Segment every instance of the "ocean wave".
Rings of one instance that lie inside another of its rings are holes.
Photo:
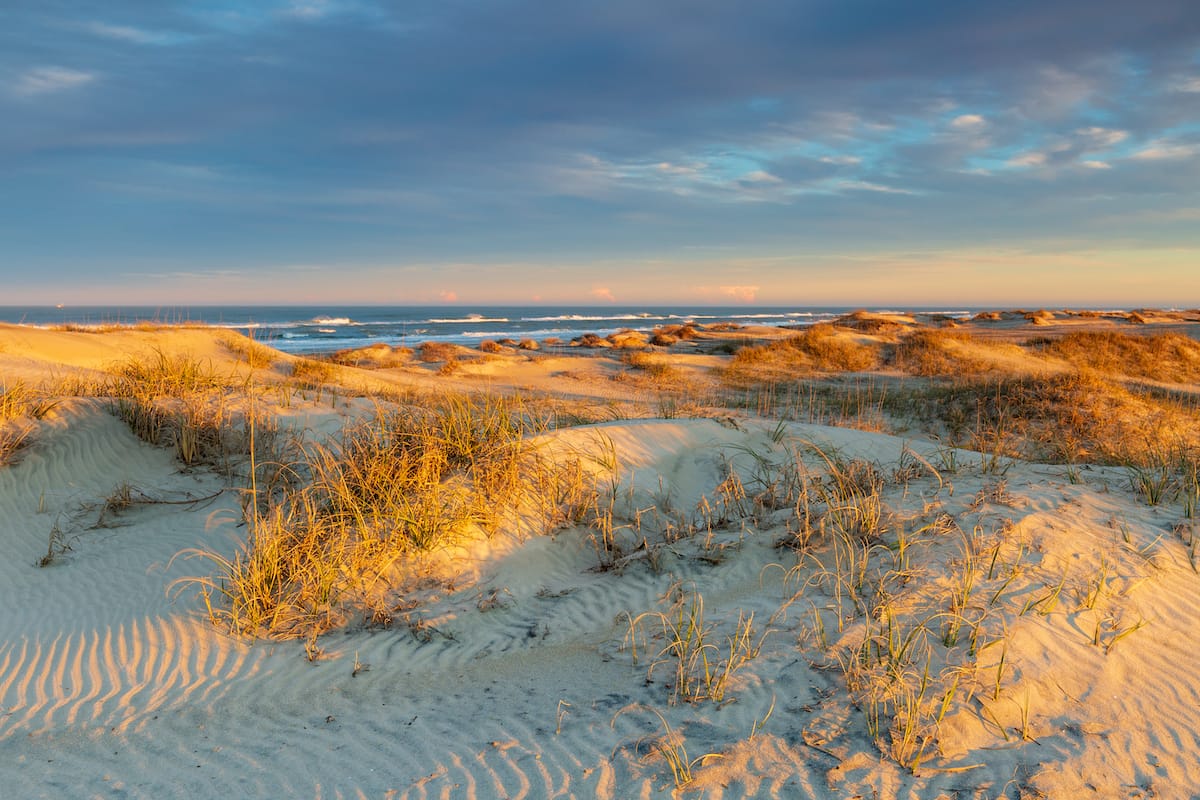
[[[231,330],[255,330],[266,327],[273,327],[268,323],[249,322],[208,322],[182,323],[185,325],[197,325],[197,326]],[[123,326],[130,327],[134,327],[145,323],[138,322],[133,323],[119,323]]]
[[[649,315],[649,314],[594,315],[564,314],[566,315],[531,317],[522,317],[520,321],[529,322],[574,322],[605,321],[647,321],[664,320],[671,317]]]
[[[384,343],[397,347],[401,342],[391,337],[370,337],[354,336],[324,337],[318,338],[312,337],[294,336],[265,341],[264,343],[280,351],[294,355],[299,354],[330,353],[342,350],[359,349],[365,348],[375,344]]]
[[[466,318],[435,318],[423,321],[427,324],[454,324],[477,323],[506,323],[511,321],[506,317],[491,318],[469,314]]]
[[[957,317],[966,318],[971,316],[974,312],[963,310],[950,310],[932,309],[926,310],[916,309],[908,311],[895,310],[891,309],[883,309],[872,312],[884,315],[920,315],[935,314],[950,317]]]

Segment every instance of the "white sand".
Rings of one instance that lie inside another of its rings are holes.
[[[940,726],[939,748],[914,775],[879,752],[843,682],[813,642],[808,598],[778,612],[800,587],[782,578],[798,556],[774,546],[795,518],[787,508],[666,545],[646,522],[654,557],[632,558],[622,570],[601,571],[587,529],[534,538],[505,533],[475,551],[454,591],[431,590],[408,620],[424,622],[420,637],[400,619],[390,629],[338,631],[320,639],[326,656],[310,664],[302,642],[240,642],[212,628],[194,591],[172,592],[172,581],[209,570],[204,562],[175,556],[195,546],[231,553],[245,531],[234,491],[197,504],[139,505],[96,525],[104,498],[125,481],[153,498],[179,501],[220,492],[223,480],[204,471],[184,471],[168,451],[142,444],[96,400],[63,403],[37,425],[36,440],[18,462],[0,473],[0,722],[0,795],[7,797],[276,797],[619,798],[671,796],[671,770],[652,745],[665,733],[653,707],[669,722],[696,763],[691,790],[707,797],[849,798],[1200,797],[1200,673],[1192,658],[1200,633],[1200,580],[1173,525],[1181,519],[1178,504],[1151,508],[1136,501],[1121,470],[1082,467],[1080,484],[1070,485],[1062,468],[1013,463],[1003,475],[981,474],[978,454],[958,452],[959,471],[888,486],[884,500],[902,516],[949,514],[963,533],[941,532],[915,550],[916,577],[895,596],[901,610],[947,582],[975,528],[980,546],[1000,545],[1000,563],[1018,565],[1009,584],[979,576],[974,602],[997,641],[974,658],[972,697],[956,700]],[[610,441],[619,461],[626,516],[664,500],[693,520],[703,499],[715,508],[727,462],[751,485],[761,458],[781,464],[801,441],[875,462],[886,475],[898,465],[906,443],[890,436],[793,424],[777,444],[768,424],[743,421],[736,429],[710,420],[650,420],[564,430],[546,437],[546,452],[600,454]],[[664,609],[673,585],[703,593],[705,617],[723,637],[743,613],[773,624],[760,653],[735,674],[725,702],[669,705],[669,668],[632,660],[626,615]],[[126,345],[103,335],[87,352],[6,337],[3,357],[29,371],[102,366]],[[67,533],[70,550],[48,568],[37,567],[55,525]],[[290,410],[298,425],[331,430],[334,412]],[[1018,611],[1061,581],[1061,599],[1048,613]],[[864,632],[861,618],[829,638],[851,643]],[[1083,607],[1101,570],[1109,577],[1091,609]],[[912,443],[933,464],[945,462],[932,445]],[[1106,650],[1105,644],[1138,621],[1146,624]],[[185,349],[208,353],[199,332]],[[816,605],[829,602],[818,586],[807,597]],[[992,690],[1003,653],[1001,690]]]

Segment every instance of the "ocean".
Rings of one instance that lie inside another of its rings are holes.
[[[853,310],[849,307],[631,306],[503,306],[481,307],[425,306],[209,306],[187,307],[56,306],[0,306],[0,322],[41,327],[69,326],[98,329],[115,325],[132,326],[145,323],[168,324],[201,324],[238,330],[280,350],[295,354],[324,353],[382,343],[394,346],[413,346],[426,341],[474,345],[486,339],[560,338],[565,342],[589,332],[604,335],[626,328],[646,329],[687,322],[801,327],[832,319]],[[873,311],[920,313],[939,313],[958,318],[969,317],[976,309],[903,308],[877,309]]]

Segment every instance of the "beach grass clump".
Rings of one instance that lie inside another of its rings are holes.
[[[328,357],[331,362],[338,365],[356,367],[362,369],[380,369],[400,366],[407,363],[413,352],[409,347],[396,347],[380,342],[361,348],[339,350]]]
[[[274,364],[277,353],[271,348],[257,342],[250,336],[230,331],[220,339],[222,347],[253,369],[265,369],[270,367]]]
[[[338,366],[328,361],[311,358],[299,358],[292,363],[291,372],[291,378],[301,389],[310,390],[318,389],[337,380]]]
[[[1200,342],[1181,334],[1168,332],[1145,335],[1133,335],[1115,331],[1083,331],[1074,332],[1058,338],[1036,341],[1032,345],[1046,355],[1062,359],[1079,368],[1093,370],[1108,376],[1122,376],[1167,382],[1184,383],[1200,380]]]
[[[800,334],[784,340],[782,344],[799,351],[810,358],[813,370],[825,372],[856,372],[874,369],[879,363],[879,350],[877,346],[865,343],[838,333],[832,325],[818,324],[810,327]]]
[[[112,392],[115,397],[149,396],[158,397],[182,397],[202,391],[245,387],[246,380],[234,374],[221,374],[210,361],[197,359],[186,354],[172,355],[157,347],[148,353],[130,358],[110,368],[113,377]]]
[[[968,542],[965,546],[969,558],[937,585],[919,578],[919,564],[933,552],[930,545],[949,530],[942,519],[901,519],[889,511],[884,501],[889,483],[884,470],[873,463],[810,447],[820,463],[818,481],[809,481],[795,509],[802,528],[788,544],[799,549],[801,561],[785,575],[785,584],[796,581],[800,588],[785,606],[807,603],[813,620],[801,640],[816,646],[815,662],[840,671],[852,701],[862,715],[868,735],[882,753],[914,772],[936,748],[941,721],[961,701],[961,677],[974,652],[968,656],[957,640],[945,641],[944,622],[957,613],[960,627],[968,624],[965,616],[978,594],[977,557]],[[941,486],[940,474],[925,461],[919,474]],[[907,471],[896,479],[904,485],[915,477]]]
[[[800,334],[767,344],[746,346],[735,351],[730,362],[722,371],[722,377],[727,383],[738,386],[774,381],[819,373],[856,372],[873,369],[879,362],[879,348],[839,333],[830,324],[813,325]]]
[[[972,448],[993,458],[1016,457],[1062,463],[1143,464],[1158,458],[1157,454],[1180,445],[1191,446],[1200,442],[1200,416],[1192,406],[1175,398],[1133,389],[1092,372],[1035,377],[1028,376],[960,381],[894,391],[885,401],[888,412],[923,425],[950,445]]]
[[[733,632],[720,641],[716,625],[705,621],[703,595],[695,589],[689,593],[675,598],[674,609],[668,612],[651,611],[630,618],[627,640],[632,644],[635,662],[637,658],[637,641],[642,640],[644,651],[650,638],[663,644],[655,655],[648,670],[647,681],[652,679],[657,667],[665,666],[672,672],[668,685],[672,702],[698,703],[707,700],[718,704],[724,701],[732,678],[739,669],[758,656],[767,634],[756,629],[753,615],[740,614]],[[649,633],[644,629],[647,622],[659,630]]]
[[[617,379],[628,379],[632,374],[654,384],[678,384],[685,379],[684,372],[663,358],[643,350],[634,350],[622,354],[621,362],[629,368],[630,372],[619,373],[613,377]]]
[[[457,346],[449,343],[427,341],[420,344],[418,351],[418,358],[422,363],[452,362],[457,361],[459,350]]]
[[[876,432],[891,432],[894,423],[889,419],[886,406],[889,394],[894,390],[889,382],[869,376],[833,381],[798,381],[794,379],[762,382],[735,388],[725,384],[719,401],[727,407],[745,409],[760,417],[853,428]]]
[[[925,377],[947,377],[960,379],[966,376],[999,376],[1012,372],[1014,363],[1028,362],[1028,354],[1017,345],[1011,343],[986,341],[962,332],[945,329],[917,329],[901,337],[892,350],[888,362],[890,366],[908,374]]]
[[[179,460],[189,466],[205,465],[220,466],[228,475],[238,457],[249,455],[257,434],[259,447],[269,447],[274,441],[278,427],[269,416],[255,409],[249,379],[235,373],[221,374],[211,364],[182,354],[171,356],[160,349],[146,356],[132,358],[111,368],[112,379],[109,388],[115,414],[129,425],[134,434],[148,443],[173,447]]]
[[[16,458],[17,453],[28,444],[30,433],[29,428],[13,423],[0,423],[0,466],[11,464]]]
[[[941,748],[942,722],[951,714],[988,715],[988,705],[1012,701],[1011,676],[1014,670],[1007,649],[1011,626],[1037,601],[1026,600],[1023,590],[1012,590],[1013,582],[1030,569],[1021,546],[1014,555],[1004,527],[989,534],[980,526],[969,534],[934,507],[881,528],[870,538],[841,526],[820,523],[821,533],[810,542],[799,564],[786,574],[785,583],[799,583],[799,590],[784,606],[809,605],[812,619],[800,640],[812,649],[815,665],[840,671],[851,700],[860,713],[868,735],[880,752],[914,773]],[[810,516],[820,521],[841,495],[853,496],[868,486],[884,495],[888,487],[867,470],[833,454],[825,454],[829,475],[809,494]],[[943,539],[957,533],[961,540],[960,557],[946,557]],[[1028,736],[1032,712],[1026,704],[1021,731]],[[927,461],[921,474],[943,485]],[[1008,741],[1009,731],[993,722],[999,733]]]
[[[35,398],[34,394],[30,387],[23,381],[18,381],[0,386],[0,422],[5,422],[32,415]]]
[[[217,576],[187,579],[200,587],[212,620],[241,635],[284,638],[314,635],[344,622],[357,613],[369,620],[390,619],[389,596],[411,558],[454,545],[465,537],[490,533],[525,500],[530,487],[543,485],[530,474],[544,467],[526,443],[527,434],[541,429],[541,419],[518,398],[446,394],[423,406],[380,410],[370,418],[350,423],[335,444],[305,446],[288,471],[302,480],[278,495],[252,487],[253,502],[245,503],[250,537],[232,558],[208,551],[194,553],[215,564]]]
[[[36,427],[36,421],[43,419],[62,403],[65,397],[100,396],[108,393],[107,381],[71,373],[63,377],[52,377],[32,384],[20,379],[0,385],[0,465],[12,463],[17,453],[31,443]]]
[[[28,444],[31,429],[26,423],[29,418],[39,417],[46,412],[41,410],[46,401],[40,398],[23,380],[0,386],[0,465],[6,465],[13,461],[17,452]]]

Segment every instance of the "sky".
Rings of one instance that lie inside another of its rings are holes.
[[[1190,0],[1009,0],[1005,2],[841,0],[553,0],[259,0],[107,0],[103,3],[13,0],[0,7],[0,305],[70,303],[701,304],[951,306],[1200,306],[1200,3]]]

